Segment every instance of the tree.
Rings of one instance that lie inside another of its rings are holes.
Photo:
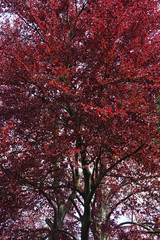
[[[156,101],[159,91],[159,28],[160,18],[158,1],[148,0],[141,2],[137,0],[128,1],[112,0],[82,1],[54,0],[1,0],[1,12],[4,20],[1,26],[1,64],[2,68],[0,117],[1,121],[1,170],[0,175],[1,203],[1,234],[4,239],[67,239],[95,240],[122,239],[158,239],[159,231],[157,227],[159,206],[159,150],[155,139],[159,139],[157,127],[157,112]],[[120,216],[128,216],[128,222],[119,222]]]

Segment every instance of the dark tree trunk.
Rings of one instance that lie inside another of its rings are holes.
[[[91,206],[90,208],[91,199],[89,199],[89,195],[91,190],[91,184],[90,173],[89,169],[85,169],[84,167],[83,171],[84,177],[84,212],[82,218],[81,236],[81,240],[89,240],[89,230],[91,222]],[[84,165],[84,163],[82,160],[82,164]]]
[[[90,205],[88,204],[84,206],[85,210],[84,208],[84,214],[82,218],[82,222],[81,233],[81,240],[89,240],[89,230],[91,222],[90,211]]]

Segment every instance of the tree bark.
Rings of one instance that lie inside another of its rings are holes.
[[[84,206],[84,214],[82,218],[82,222],[81,233],[81,240],[89,240],[89,230],[91,222],[90,204],[88,204]]]
[[[89,199],[89,195],[91,191],[91,184],[90,173],[89,169],[85,168],[83,169],[84,181],[84,212],[83,214],[81,224],[82,222],[81,233],[81,240],[89,240],[89,230],[91,222],[91,208],[90,203],[91,205],[91,199]],[[83,165],[83,160],[82,163]]]

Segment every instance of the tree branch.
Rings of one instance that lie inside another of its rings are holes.
[[[81,220],[82,216],[76,204],[72,198],[70,196],[70,199],[74,206]]]
[[[66,234],[72,237],[74,239],[72,240],[77,240],[77,238],[75,237],[70,233],[65,230],[60,229],[56,229],[55,228],[54,233],[58,231],[59,232],[65,233]]]
[[[84,204],[80,198],[76,195],[76,197],[78,200],[82,205],[83,207],[84,205]]]
[[[132,196],[135,194],[131,193],[129,195],[122,199],[117,203],[115,204],[109,213],[106,218],[106,220],[108,220],[113,212],[117,206],[118,206],[122,203],[124,202]]]
[[[80,15],[85,8],[88,3],[88,2],[87,0],[84,4],[83,2],[83,5],[77,16],[77,20],[78,19]]]
[[[39,191],[47,200],[54,210],[56,215],[57,210],[52,201],[46,193],[35,184],[29,181],[30,180],[24,180],[23,178],[22,182],[23,184],[27,184],[31,186],[35,189]]]
[[[150,233],[160,233],[160,231],[157,231],[155,232],[151,227],[147,226],[149,227],[144,226],[148,224],[149,225],[151,225],[151,223],[138,223],[130,221],[128,221],[126,222],[121,223],[117,226],[120,226],[121,228],[121,226],[130,224],[131,225],[136,225],[141,227],[149,231],[149,232],[146,233]]]
[[[101,183],[102,180],[107,174],[109,172],[113,169],[120,163],[130,157],[134,154],[136,153],[144,147],[145,143],[142,143],[134,152],[130,153],[129,153],[114,163],[100,175],[99,174],[99,178],[97,182],[92,187],[92,189],[90,193],[89,200],[90,200],[98,187]]]

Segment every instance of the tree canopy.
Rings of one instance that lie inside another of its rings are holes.
[[[160,14],[158,0],[87,0],[1,0],[0,8],[1,12],[1,40],[0,51],[1,55],[0,116],[1,123],[0,128],[0,234],[3,239],[20,239],[77,240],[154,239],[158,239],[160,232],[159,182],[160,178],[159,151],[159,137],[157,108],[160,83],[159,65],[160,47]]]

